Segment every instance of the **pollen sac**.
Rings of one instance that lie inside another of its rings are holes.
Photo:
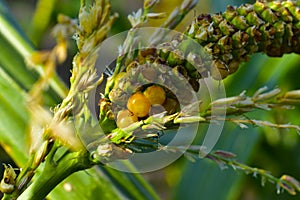
[[[134,114],[138,117],[145,117],[149,115],[149,111],[150,111],[151,104],[149,100],[146,96],[139,92],[138,92],[134,94],[128,99],[127,106],[127,108]]]

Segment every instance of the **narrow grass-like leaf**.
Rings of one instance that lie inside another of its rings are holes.
[[[39,0],[33,17],[30,32],[28,33],[31,40],[34,44],[38,44],[40,41],[42,37],[42,36],[47,28],[51,19],[51,15],[55,6],[56,2],[56,0]]]
[[[26,139],[25,136],[26,131],[28,122],[28,113],[26,109],[24,104],[25,100],[22,94],[23,91],[19,88],[0,67],[0,91],[1,89],[0,98],[0,143],[3,147],[10,155],[18,165],[24,165],[26,161],[27,157]]]
[[[100,167],[99,169],[104,175],[110,179],[118,190],[128,199],[138,199],[155,200],[159,199],[159,198],[153,189],[149,185],[142,177],[142,176],[136,173],[121,173],[111,168],[105,167]],[[124,167],[133,167],[129,165],[131,164],[125,164],[124,162]],[[126,169],[130,170],[129,168]]]
[[[20,30],[17,24],[13,19],[9,12],[8,8],[7,8],[2,0],[0,0],[0,37],[2,42],[1,47],[6,47],[1,49],[1,54],[7,49],[11,49],[15,52],[10,52],[12,56],[5,58],[7,57],[2,57],[1,61],[6,63],[2,67],[8,70],[12,71],[12,68],[17,68],[17,70],[14,70],[14,75],[17,71],[20,75],[15,77],[18,82],[24,81],[24,77],[19,76],[32,76],[32,72],[27,72],[26,74],[22,73],[24,70],[30,71],[26,68],[25,61],[28,57],[34,51],[33,47],[25,36]],[[55,76],[50,80],[50,85],[53,90],[62,98],[66,95],[67,90],[63,82],[59,79],[57,75],[53,75]],[[34,68],[40,74],[44,74],[43,70],[41,66]],[[18,60],[19,65],[15,65],[15,63],[11,60]],[[23,83],[25,87],[31,84],[29,83],[25,84]],[[21,58],[15,58],[19,56]],[[21,66],[20,63],[24,63]]]

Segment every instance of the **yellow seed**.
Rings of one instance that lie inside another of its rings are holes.
[[[117,118],[117,122],[116,122],[118,127],[120,128],[124,128],[134,123],[135,122],[139,121],[138,120],[137,116],[136,116],[128,110],[122,110],[118,112]]]
[[[155,85],[149,87],[144,91],[144,95],[147,97],[151,104],[152,105],[158,104],[161,105],[163,104],[166,98],[166,94],[163,88],[159,86]]]
[[[127,107],[132,113],[138,117],[144,117],[148,116],[150,110],[151,104],[149,100],[140,92],[136,92],[138,93],[133,94],[129,99],[127,103]]]

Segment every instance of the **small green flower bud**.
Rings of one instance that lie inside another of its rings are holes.
[[[185,67],[188,72],[189,73],[190,73],[196,70],[194,65],[197,63],[201,64],[201,60],[200,56],[198,60],[195,59],[197,59],[197,55],[190,52],[187,57],[187,59],[186,57],[187,61],[185,65]]]
[[[299,6],[298,8],[299,4],[299,2],[296,6],[295,3],[296,2],[289,1],[286,1],[282,2],[282,5],[287,8],[294,18],[298,21],[300,20],[300,15]]]
[[[250,26],[248,25],[246,20],[244,16],[237,16],[233,18],[231,22],[237,29],[244,30]]]
[[[197,40],[201,45],[203,42],[207,42],[208,40],[208,34],[206,30],[202,27],[200,27],[197,31],[195,35],[194,36],[195,40],[196,38]]]
[[[258,26],[262,24],[263,24],[263,20],[258,17],[257,13],[253,12],[249,12],[251,13],[247,14],[246,19],[248,24],[254,26]]]
[[[258,13],[259,13],[263,12],[266,7],[265,3],[261,1],[256,1],[253,5],[253,9]]]
[[[234,28],[231,24],[229,24],[227,20],[223,20],[219,23],[219,27],[222,33],[222,34],[227,35],[231,35],[229,34],[234,33],[235,29]]]
[[[170,52],[168,57],[167,60],[168,63],[170,67],[177,65],[180,65],[184,63],[184,55],[182,51],[177,49],[174,50]]]
[[[173,48],[172,45],[169,43],[164,43],[160,45],[156,48],[159,49],[159,55],[162,59],[166,60],[169,55],[170,52],[174,50],[174,46]]]
[[[286,23],[282,21],[277,21],[279,22],[274,23],[274,26],[277,31],[276,32],[276,37],[279,38],[283,37],[285,33],[285,27]]]
[[[218,44],[219,48],[220,48],[222,53],[226,53],[230,51],[230,49],[231,51],[233,46],[232,43],[233,43],[232,38],[226,35],[224,36],[219,40],[217,44]]]
[[[234,47],[239,48],[241,48],[247,44],[247,39],[249,38],[248,34],[245,33],[241,31],[239,31],[235,32],[232,36],[233,42]],[[243,38],[247,38],[246,40]]]
[[[275,14],[271,9],[268,8],[264,10],[261,14],[262,18],[266,21],[270,23],[275,23],[278,19],[276,15]]]
[[[212,15],[211,18],[212,21],[217,24],[221,24],[223,20],[223,16],[220,14],[214,14],[216,15]]]
[[[247,16],[249,13],[253,11],[253,6],[250,4],[242,4],[241,6],[236,9],[237,13],[240,15]]]
[[[223,17],[229,21],[230,21],[238,14],[235,8],[234,7],[229,5],[226,10],[223,14]]]

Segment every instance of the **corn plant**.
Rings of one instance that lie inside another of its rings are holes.
[[[209,180],[216,180],[219,176],[204,177],[208,169],[197,167],[199,162],[208,162],[223,169],[230,167],[260,180],[262,186],[271,183],[279,197],[284,191],[290,195],[298,195],[300,184],[294,176],[288,174],[274,175],[266,168],[253,166],[239,161],[239,154],[243,154],[243,148],[249,152],[241,160],[245,161],[258,138],[257,133],[262,130],[273,134],[285,133],[297,141],[300,130],[294,114],[300,104],[300,88],[288,89],[284,84],[276,87],[259,86],[251,84],[258,76],[250,72],[262,73],[265,69],[271,74],[279,73],[280,77],[297,66],[300,43],[300,1],[258,1],[237,6],[227,6],[226,11],[213,14],[198,14],[183,31],[174,31],[199,2],[195,0],[184,0],[169,13],[156,11],[160,1],[154,0],[143,0],[143,7],[127,17],[132,28],[116,36],[109,35],[119,15],[111,9],[112,0],[81,1],[78,18],[74,19],[63,14],[58,15],[57,22],[52,32],[57,44],[51,50],[35,50],[12,19],[5,5],[1,2],[0,30],[1,36],[0,74],[1,102],[0,144],[17,166],[12,168],[11,163],[3,163],[4,169],[0,187],[4,199],[100,199],[162,199],[141,173],[166,168],[185,168],[181,180],[176,179],[178,187],[189,187],[191,183],[184,182],[185,176],[191,180],[189,173],[202,174],[202,184],[195,187],[209,186]],[[56,65],[64,65],[72,39],[77,44],[77,53],[73,58],[69,89],[65,86],[56,73]],[[250,136],[237,151],[231,151],[224,143],[234,143],[236,138],[233,129],[241,134],[246,131]],[[202,196],[210,199],[235,198],[243,193],[229,194],[229,189],[219,195],[209,194]],[[174,198],[201,198],[181,191],[174,194]],[[290,112],[292,122],[277,118],[283,117]],[[150,22],[157,23],[159,27],[149,27]],[[217,145],[218,140],[224,145],[221,150]],[[257,63],[251,64],[257,56]],[[39,6],[47,2],[41,0]],[[243,177],[239,173],[232,176]],[[239,77],[249,80],[243,82]],[[231,185],[238,187],[232,180]],[[274,117],[266,119],[267,115]]]

